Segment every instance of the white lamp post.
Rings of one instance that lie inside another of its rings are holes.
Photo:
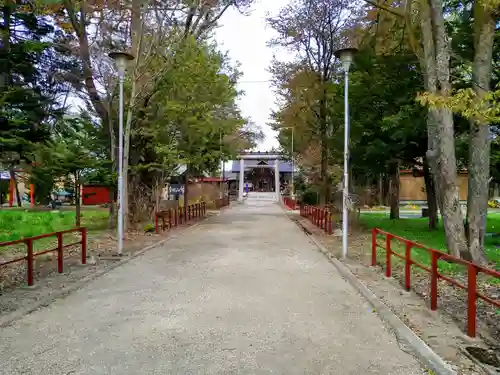
[[[123,145],[124,141],[123,132],[124,97],[124,78],[126,69],[129,61],[133,60],[134,56],[126,52],[111,52],[109,55],[115,62],[117,72],[119,76],[119,130],[118,153],[118,226],[118,244],[117,255],[121,257],[123,250],[124,223],[123,210],[123,192]]]
[[[295,196],[294,191],[295,193],[294,184],[294,167],[295,169],[294,160],[294,127],[292,126],[288,127],[283,127],[279,129],[292,129],[291,146],[291,157],[292,165],[291,184],[291,192],[292,198],[293,200]]]
[[[348,168],[349,148],[349,113],[348,90],[348,76],[350,67],[354,56],[357,52],[357,48],[346,48],[335,51],[335,56],[341,61],[344,73],[345,87],[345,99],[344,103],[345,111],[345,121],[344,144],[344,174],[343,197],[343,208],[342,231],[342,254],[343,258],[347,258],[348,246],[348,232],[349,228],[348,223],[348,190],[349,172]]]

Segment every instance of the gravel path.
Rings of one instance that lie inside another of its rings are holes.
[[[116,269],[74,293],[0,331],[1,374],[38,374],[43,375],[76,374],[149,374],[360,374],[409,375],[426,373],[414,358],[400,349],[396,340],[369,306],[337,273],[333,267],[286,216],[278,206],[269,202],[247,201],[245,205],[238,205],[178,237]]]

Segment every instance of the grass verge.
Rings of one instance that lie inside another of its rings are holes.
[[[425,218],[404,218],[397,220],[391,220],[387,213],[372,213],[361,215],[360,220],[362,225],[367,228],[378,228],[404,238],[441,251],[446,252],[446,245],[444,231],[441,222],[437,230],[431,232],[428,228],[428,220]],[[500,236],[490,235],[500,231],[500,214],[496,213],[488,214],[487,225],[487,229],[488,235],[485,239],[485,253],[492,267],[497,270],[500,270]],[[449,262],[440,260],[438,263],[439,271],[451,274],[462,273],[466,271],[464,266]],[[429,252],[423,249],[413,248],[411,255],[413,260],[426,266],[430,266],[431,262],[431,257]],[[395,240],[392,243],[392,249],[400,254],[404,254],[404,246]],[[491,278],[487,281],[500,285],[500,280],[496,278]],[[378,248],[380,260],[385,254],[385,250]],[[383,240],[379,239],[379,243]]]
[[[0,211],[0,242],[6,242],[53,232],[74,228],[75,226],[75,215],[74,211],[33,211],[11,210]],[[86,227],[90,230],[101,230],[106,228],[108,217],[108,211],[101,209],[90,209],[82,212],[82,226]],[[53,242],[55,238],[42,239],[44,240],[35,241],[35,251],[46,249],[47,242]],[[6,251],[11,247],[7,246],[5,247],[0,247],[0,253]],[[76,237],[72,233],[70,237]]]

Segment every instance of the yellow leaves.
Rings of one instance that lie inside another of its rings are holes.
[[[475,91],[471,88],[456,90],[451,96],[447,97],[440,95],[427,92],[418,95],[417,100],[421,105],[437,108],[448,108],[457,114],[469,119],[475,118],[479,121],[485,123],[497,122],[500,121],[500,105],[499,101],[500,95],[500,84],[496,91],[492,91],[485,94],[483,98],[479,100]]]
[[[477,0],[475,1],[480,1],[481,5],[486,9],[488,10],[495,11],[495,9],[498,13],[500,6],[500,0]]]

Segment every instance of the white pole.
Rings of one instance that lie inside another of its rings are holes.
[[[348,232],[349,228],[348,223],[348,209],[347,205],[348,195],[348,183],[349,175],[348,168],[349,146],[349,114],[348,91],[348,69],[344,69],[345,77],[345,121],[344,144],[344,175],[343,198],[343,208],[342,243],[342,254],[343,258],[347,258],[348,246]]]
[[[119,76],[119,129],[118,162],[119,173],[118,178],[118,192],[119,196],[118,203],[119,207],[118,208],[118,255],[122,255],[123,249],[123,223],[124,225],[123,210],[124,208],[123,205],[124,200],[123,193],[123,130],[124,92],[124,73],[120,71]]]

